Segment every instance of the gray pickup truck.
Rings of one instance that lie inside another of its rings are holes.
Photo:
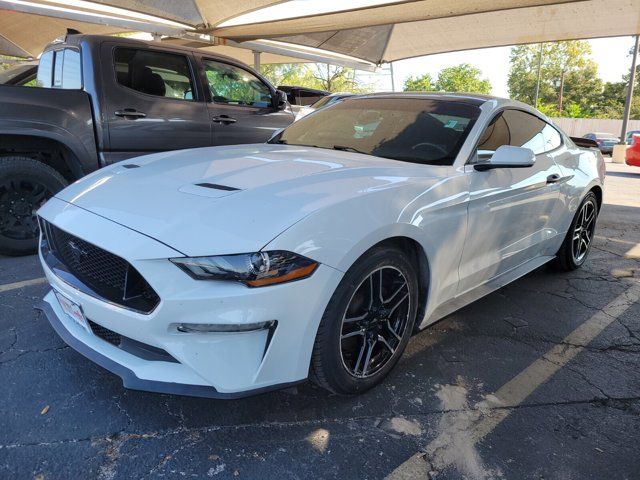
[[[0,84],[0,254],[19,255],[35,252],[39,227],[34,213],[46,200],[69,183],[99,168],[127,158],[160,151],[217,145],[264,142],[275,132],[295,120],[284,92],[279,91],[257,72],[233,59],[199,50],[117,37],[82,35],[68,35],[64,41],[53,43],[46,47],[40,59],[37,74],[37,88]]]

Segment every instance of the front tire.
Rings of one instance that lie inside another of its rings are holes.
[[[66,180],[55,170],[49,166],[29,157],[12,156],[0,158],[0,254],[13,256],[30,254],[36,252],[39,232],[36,211],[52,196],[67,185]]]
[[[566,236],[560,249],[556,255],[556,265],[560,270],[571,271],[580,268],[586,260],[592,244],[598,213],[598,202],[594,192],[589,192],[584,198],[576,212]]]
[[[343,394],[354,394],[364,392],[381,382],[399,360],[410,338],[417,312],[418,290],[417,274],[413,264],[405,253],[394,247],[376,247],[359,259],[347,272],[334,293],[325,311],[317,333],[311,364],[311,379],[320,386],[334,393]]]

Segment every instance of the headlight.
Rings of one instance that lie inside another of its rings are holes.
[[[258,287],[302,279],[310,276],[318,266],[317,262],[297,254],[285,251],[272,251],[243,254],[205,257],[179,258],[169,259],[195,279],[204,280],[222,280],[239,281],[250,287]]]

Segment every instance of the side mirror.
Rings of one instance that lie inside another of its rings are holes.
[[[281,90],[276,90],[275,92],[274,107],[278,110],[283,110],[285,109],[287,105],[287,101],[288,101],[286,92],[285,92]]]
[[[532,150],[527,148],[503,145],[496,150],[491,157],[474,164],[475,170],[482,171],[498,168],[525,168],[532,167],[535,162],[535,156]]]

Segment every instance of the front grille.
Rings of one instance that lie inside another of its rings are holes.
[[[42,249],[45,259],[54,272],[80,289],[113,303],[148,314],[156,307],[160,300],[156,292],[132,265],[122,258],[73,235],[41,219],[44,245]],[[53,259],[47,258],[52,255]]]
[[[91,329],[95,335],[109,343],[116,346],[120,346],[122,339],[121,335],[106,328],[90,320],[87,320],[89,324]]]

